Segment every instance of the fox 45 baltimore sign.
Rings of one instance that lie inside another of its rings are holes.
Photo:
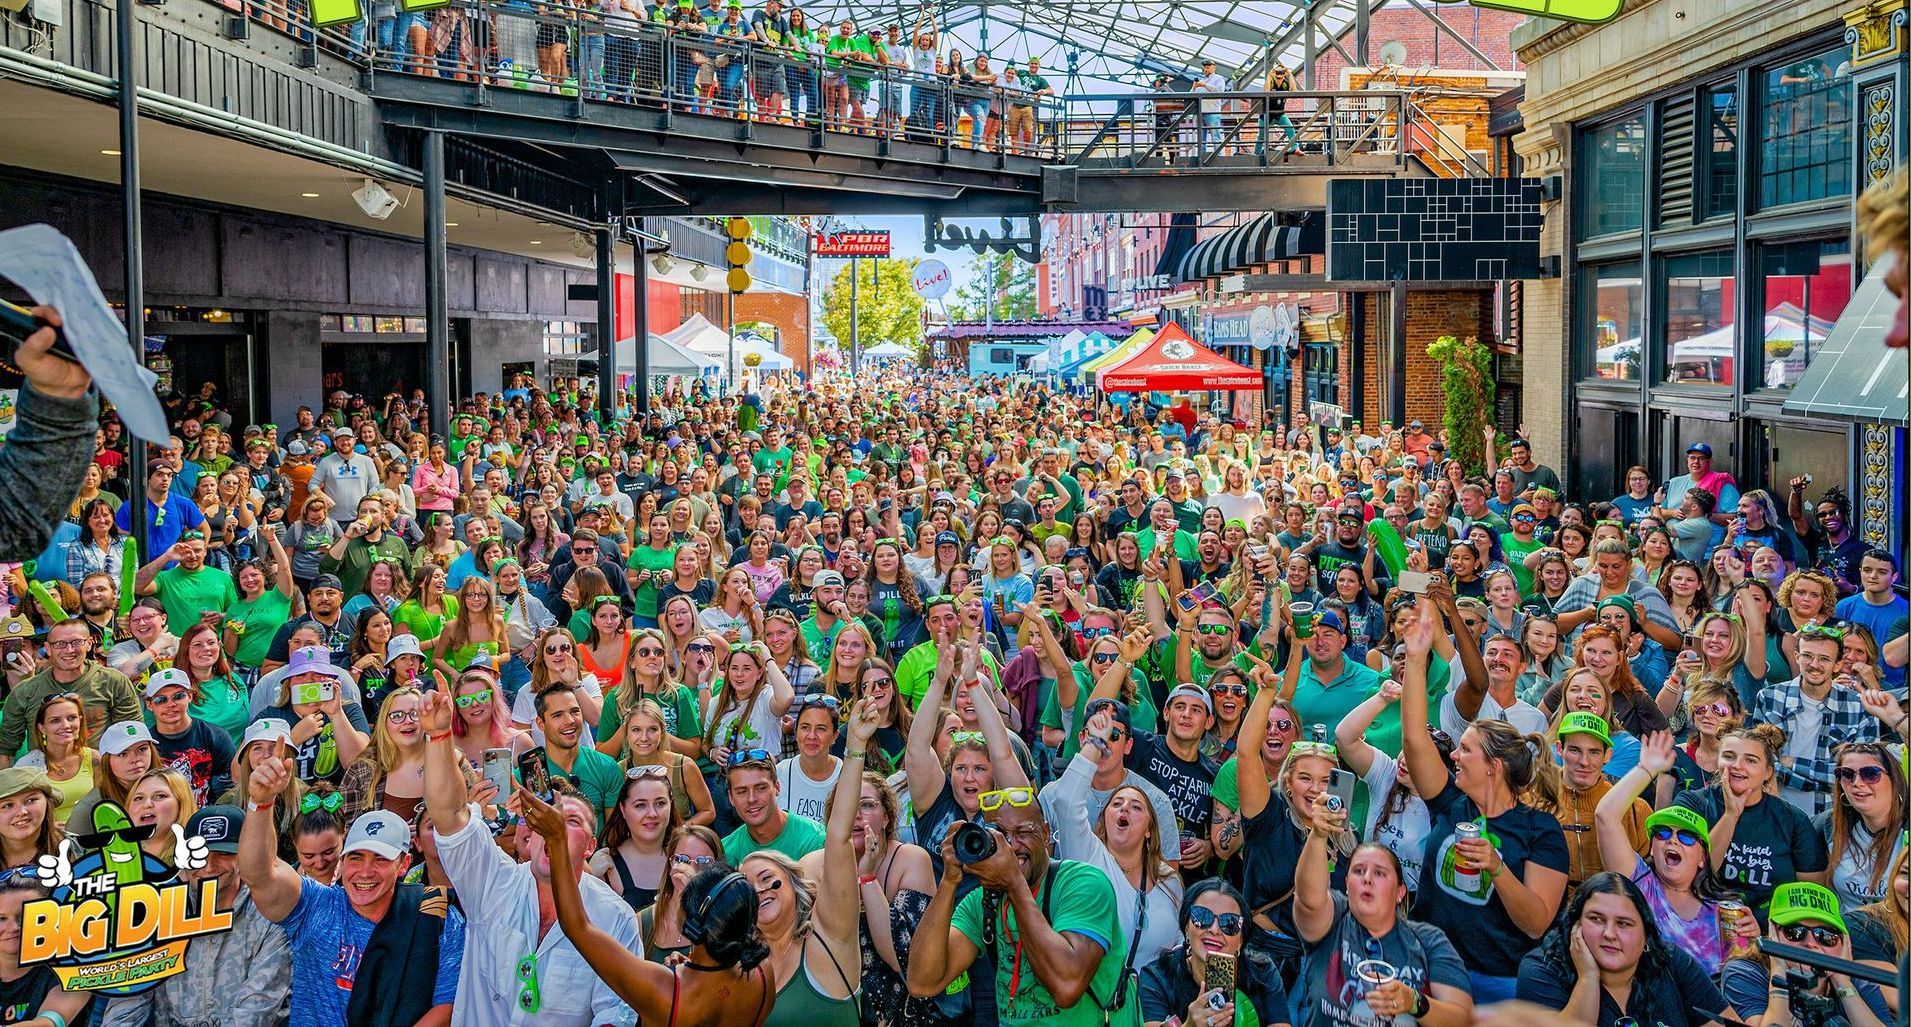
[[[153,825],[134,825],[119,805],[105,800],[93,810],[91,829],[63,840],[59,854],[43,856],[31,872],[51,890],[51,897],[27,902],[22,912],[21,965],[50,963],[64,988],[113,996],[135,995],[186,969],[185,956],[191,938],[231,930],[233,916],[216,908],[216,881],[206,880],[193,884],[179,880],[175,868],[143,851],[140,844],[153,834]],[[174,824],[176,869],[192,871],[206,866],[210,838],[191,836]],[[85,854],[69,863],[75,839]]]

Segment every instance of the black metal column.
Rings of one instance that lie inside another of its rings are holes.
[[[443,135],[428,130],[423,136],[425,287],[425,306],[427,353],[426,388],[431,433],[440,437],[448,437],[451,399],[449,329],[446,280],[445,161]]]
[[[634,417],[643,417],[649,413],[648,306],[647,293],[649,266],[646,238],[648,219],[639,217],[634,235],[632,289],[633,311],[633,357]]]
[[[615,283],[615,235],[609,227],[595,229],[598,286],[597,293],[597,315],[598,407],[601,425],[608,426],[615,416],[618,405],[615,353],[616,336],[614,291]]]
[[[122,182],[124,252],[125,324],[135,361],[144,364],[143,248],[136,67],[136,38],[138,19],[136,0],[118,0],[116,24],[116,48],[119,96],[120,165]],[[142,566],[151,558],[148,543],[148,513],[146,495],[147,449],[144,441],[128,435],[128,491],[137,497],[131,517],[139,561]]]

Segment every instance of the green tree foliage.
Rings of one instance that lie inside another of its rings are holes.
[[[989,314],[989,292],[993,289],[993,319],[997,321],[1031,321],[1037,314],[1035,291],[1034,267],[1011,255],[991,252],[982,253],[971,262],[965,282],[956,292],[949,306],[951,319],[966,321],[983,321]]]
[[[917,260],[911,259],[877,259],[869,258],[844,265],[831,280],[825,292],[822,317],[825,326],[847,353],[852,345],[850,283],[851,266],[857,269],[857,333],[863,350],[891,342],[920,350],[923,333],[922,317],[925,301],[914,291],[912,277]]]
[[[1445,406],[1443,417],[1449,456],[1459,461],[1469,474],[1482,474],[1493,455],[1485,452],[1484,431],[1492,421],[1496,392],[1490,349],[1472,337],[1462,340],[1450,335],[1441,337],[1426,350],[1429,356],[1440,363]]]

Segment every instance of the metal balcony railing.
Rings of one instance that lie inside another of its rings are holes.
[[[1232,171],[1288,165],[1308,169],[1346,164],[1359,153],[1387,158],[1403,168],[1407,159],[1400,146],[1414,115],[1404,91],[1347,91],[1226,92],[1070,95],[1059,131],[1059,148],[1078,166],[1121,169],[1186,168]]]

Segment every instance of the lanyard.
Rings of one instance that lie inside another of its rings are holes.
[[[1017,996],[1022,958],[1022,939],[1018,931],[1015,942],[1009,990],[1009,1004],[1012,1009]],[[1002,934],[1008,933],[1008,920],[1009,910],[1005,904],[1000,913]],[[1036,884],[1032,890],[1032,896],[1039,905],[1040,897],[1040,885]]]

